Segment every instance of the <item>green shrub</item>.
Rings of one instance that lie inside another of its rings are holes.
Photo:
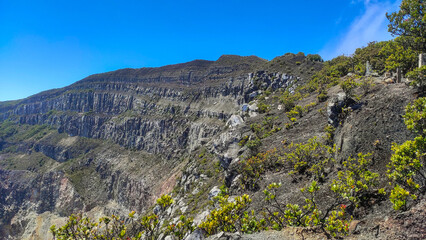
[[[270,111],[270,106],[262,102],[259,102],[257,105],[259,113],[266,113]]]
[[[325,139],[327,144],[330,145],[334,142],[334,133],[336,129],[331,125],[328,124],[324,129],[324,130],[326,133]]]
[[[302,96],[300,92],[290,93],[287,89],[280,97],[280,102],[284,105],[284,109],[286,112],[289,111],[295,107],[295,101],[299,100],[303,97]]]
[[[328,205],[325,214],[320,210],[316,203],[316,194],[320,188],[316,181],[312,181],[308,186],[300,190],[305,197],[305,204],[301,206],[297,204],[282,203],[277,200],[276,191],[282,184],[271,183],[264,191],[266,205],[265,203],[266,220],[273,230],[280,230],[287,226],[314,227],[319,226],[328,234],[334,237],[340,237],[348,234],[349,228],[349,224],[352,219],[352,216],[348,216],[345,211],[346,207],[345,205]]]
[[[297,105],[292,108],[294,109],[292,109],[288,112],[286,112],[287,117],[290,119],[297,117],[302,117],[304,110],[301,106]],[[293,120],[292,122],[294,122]]]
[[[119,219],[120,217],[113,215],[110,217],[101,217],[98,221],[94,221],[87,217],[85,217],[81,214],[76,215],[72,214],[64,226],[58,228],[53,224],[50,229],[54,239],[62,240],[77,239],[83,239],[90,240],[99,239],[103,240],[118,239],[130,239],[134,240],[139,239],[158,239],[162,233],[172,234],[181,240],[185,234],[193,231],[192,222],[192,218],[181,217],[178,223],[174,225],[168,225],[165,230],[160,224],[159,216],[153,213],[141,217],[139,221],[135,221],[135,213],[133,210],[128,216],[127,221]],[[163,195],[157,201],[163,208],[173,202],[169,195]]]
[[[244,146],[249,139],[249,136],[247,135],[243,137],[239,142],[239,146]]]
[[[4,139],[11,136],[16,133],[18,132],[18,125],[15,123],[11,121],[6,121],[8,120],[1,122],[0,127],[0,139]]]
[[[342,198],[342,203],[346,202],[351,204],[356,207],[358,207],[361,201],[367,201],[372,194],[380,190],[373,188],[378,184],[379,174],[370,171],[368,167],[371,163],[371,159],[369,159],[372,153],[365,154],[359,153],[356,159],[349,156],[348,160],[343,162],[343,170],[338,172],[338,178],[333,180],[333,182],[331,186],[331,190],[339,195],[340,198]]]
[[[408,72],[406,76],[412,81],[411,85],[418,87],[422,90],[420,91],[424,91],[426,87],[426,65],[425,65],[420,68],[417,68],[410,72]]]
[[[360,86],[362,90],[364,95],[365,95],[371,91],[372,87],[376,86],[375,85],[373,79],[374,78],[368,77],[363,77],[359,85]]]
[[[212,210],[210,214],[207,216],[206,220],[201,223],[198,227],[204,230],[208,235],[212,235],[222,231],[227,232],[235,232],[240,231],[244,233],[249,232],[253,232],[263,230],[266,228],[264,227],[265,221],[257,221],[252,212],[251,216],[247,211],[248,207],[252,200],[247,194],[237,197],[232,201],[228,201],[228,196],[220,197],[219,200],[219,208]]]
[[[395,185],[395,186],[391,191],[390,197],[389,198],[395,210],[406,209],[407,201],[410,196],[410,193],[406,190],[398,185]],[[418,197],[416,195],[412,195],[412,198],[415,199]]]
[[[269,170],[274,170],[282,165],[281,164],[277,155],[278,153],[276,149],[271,150],[267,151],[248,158],[240,162],[239,161],[238,171],[241,175],[241,184],[244,189],[255,190],[258,188],[258,182],[261,180],[264,173]]]
[[[170,195],[164,194],[160,196],[160,198],[156,200],[156,202],[163,210],[167,208],[168,207],[173,204],[174,200],[172,199]]]
[[[320,86],[327,88],[338,84],[340,78],[346,76],[353,68],[353,61],[351,57],[343,56],[339,56],[329,61],[325,62],[323,68],[318,72],[312,76],[311,80],[308,84],[306,88],[312,92],[319,89]]]
[[[424,154],[426,147],[425,137],[419,136],[413,141],[407,141],[401,145],[393,144],[391,150],[395,152],[391,157],[390,163],[387,165],[388,169],[387,173],[389,178],[394,185],[390,198],[390,201],[394,204],[394,208],[397,210],[402,208],[405,209],[408,196],[408,191],[405,189],[409,189],[411,199],[416,200],[421,186],[420,184],[424,185],[426,178],[423,173],[424,171]]]
[[[400,68],[403,74],[407,73],[411,69],[412,69],[416,66],[418,58],[416,52],[411,49],[403,46],[403,38],[400,37],[393,40],[387,41],[384,45],[380,51],[379,55],[385,60],[385,69],[388,71],[396,71],[397,68]]]
[[[352,96],[353,91],[358,85],[355,80],[359,78],[359,76],[353,76],[349,77],[340,82],[340,86],[345,93],[347,97],[352,97],[353,95]]]
[[[110,217],[102,217],[97,221],[93,221],[87,217],[83,217],[82,214],[75,215],[71,215],[65,225],[59,228],[54,225],[50,226],[50,231],[53,235],[53,239],[63,240],[74,239],[105,239],[103,240],[112,239],[141,239],[143,234],[148,230],[142,226],[132,228],[134,211],[128,215],[131,220],[130,225],[125,225],[123,221],[117,216],[113,215]]]
[[[276,132],[281,130],[282,129],[276,126],[274,120],[278,119],[278,117],[265,117],[262,122],[261,124],[257,123],[250,124],[250,128],[253,133],[255,133],[256,137],[260,139],[259,140],[267,137],[271,135]],[[243,141],[244,144],[247,144],[248,138],[249,137],[245,137],[245,139],[243,139],[239,142]]]
[[[246,146],[251,150],[253,151],[257,151],[261,145],[262,144],[261,140],[257,137],[256,138],[249,140],[246,142]]]
[[[318,54],[308,54],[307,57],[308,60],[315,62],[323,62],[323,61],[322,57]]]
[[[323,144],[315,137],[308,140],[308,142],[304,144],[302,143],[296,144],[292,143],[288,146],[289,152],[284,154],[284,161],[290,164],[293,169],[289,174],[295,174],[295,173],[312,175],[318,180],[323,181],[326,175],[325,169],[327,165],[331,164],[335,162],[334,158],[332,157],[335,151],[336,151],[335,146],[331,147]]]
[[[166,235],[171,235],[175,236],[178,240],[184,239],[185,235],[194,231],[195,227],[193,225],[193,220],[192,218],[181,215],[178,222],[175,224],[173,223],[168,225],[165,232]]]
[[[393,203],[396,210],[401,209],[406,209],[408,199],[416,200],[418,194],[425,186],[426,180],[425,171],[426,133],[426,98],[419,98],[412,104],[408,104],[405,111],[404,121],[408,129],[418,134],[418,136],[400,145],[393,143],[392,148],[393,154],[387,167],[387,174],[393,187],[390,197],[390,201]]]
[[[405,125],[407,126],[407,129],[413,131],[413,132],[421,135],[422,136],[426,136],[426,97],[421,97],[423,98],[419,98],[412,104],[408,104],[405,110],[405,115],[403,116]]]
[[[318,95],[317,98],[319,102],[324,102],[328,99],[327,90],[321,90]]]

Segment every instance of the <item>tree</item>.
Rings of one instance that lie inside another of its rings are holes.
[[[426,52],[426,17],[425,13],[426,5],[426,0],[403,0],[400,6],[400,10],[391,14],[385,14],[390,22],[388,26],[388,31],[394,36],[403,36],[406,44],[415,50],[422,52]]]
[[[404,47],[403,37],[398,37],[393,40],[387,41],[388,42],[383,42],[384,44],[380,50],[379,54],[379,58],[384,59],[385,61],[385,70],[394,71],[399,67],[404,75],[405,74],[412,69],[416,67],[418,58],[416,53],[410,48]]]
[[[366,70],[366,62],[369,61],[372,67],[372,69],[376,71],[381,74],[385,71],[385,65],[383,57],[379,55],[379,53],[383,47],[388,43],[386,42],[370,42],[366,47],[358,48],[355,50],[355,54],[353,55],[355,72],[364,75],[364,74]]]

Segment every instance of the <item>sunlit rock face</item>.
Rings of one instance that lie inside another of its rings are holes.
[[[22,100],[0,103],[0,121],[18,124],[28,129],[21,137],[7,136],[0,138],[0,235],[8,239],[51,239],[47,229],[53,224],[62,225],[70,213],[83,212],[95,217],[104,214],[121,214],[131,210],[142,211],[151,206],[160,194],[170,192],[180,178],[182,170],[179,159],[203,145],[209,145],[225,167],[239,154],[238,141],[241,135],[238,129],[244,125],[242,105],[246,105],[266,89],[286,89],[302,77],[277,71],[265,71],[268,61],[253,56],[249,57],[231,56],[227,55],[213,61],[200,60],[157,68],[125,69],[90,76],[69,86],[40,93]]]

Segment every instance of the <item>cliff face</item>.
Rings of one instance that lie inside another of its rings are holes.
[[[49,225],[62,223],[65,216],[80,211],[90,214],[117,213],[133,210],[142,211],[151,205],[160,194],[170,192],[178,181],[190,153],[209,142],[220,149],[214,151],[224,164],[238,152],[226,146],[220,147],[219,141],[223,140],[222,145],[234,145],[239,141],[240,133],[230,138],[223,134],[227,122],[233,114],[239,114],[243,105],[251,101],[264,89],[286,89],[307,76],[299,73],[267,72],[260,70],[268,64],[266,60],[255,57],[223,56],[216,61],[197,60],[192,62],[156,68],[125,69],[90,76],[65,88],[46,91],[19,101],[0,103],[0,117],[5,134],[0,137],[0,234],[12,239],[17,236],[43,238]],[[319,68],[320,64],[305,60],[305,67]],[[287,67],[295,64],[294,56],[289,56]]]
[[[254,64],[261,64],[263,60],[253,57],[235,59],[229,57],[230,63],[220,64],[228,57],[223,57],[216,62],[202,61],[197,60],[189,63],[150,69],[124,69],[109,73],[93,75],[68,87],[51,92],[42,93],[24,100],[11,110],[2,112],[2,119],[10,117],[18,120],[22,124],[47,124],[72,136],[80,136],[92,138],[109,139],[121,145],[134,148],[152,153],[164,153],[171,154],[171,150],[175,151],[185,149],[187,145],[192,145],[190,134],[206,138],[216,133],[222,124],[220,122],[199,127],[203,119],[212,119],[225,120],[247,99],[249,94],[257,90],[251,86],[248,74],[249,70],[254,70]],[[282,76],[281,85],[293,77]]]
[[[262,211],[265,198],[262,191],[272,182],[279,182],[286,187],[276,193],[282,203],[299,203],[302,198],[300,189],[312,181],[310,174],[291,175],[285,161],[257,176],[253,189],[245,189],[243,163],[256,154],[290,151],[291,142],[304,143],[314,138],[336,148],[333,164],[324,168],[324,177],[317,202],[319,207],[332,200],[328,188],[344,160],[359,153],[371,153],[372,162],[368,169],[381,174],[379,185],[386,185],[386,166],[392,153],[391,146],[394,141],[399,144],[415,136],[406,129],[402,116],[405,106],[416,98],[416,91],[402,83],[385,85],[380,77],[356,79],[360,83],[372,82],[367,86],[354,88],[352,94],[358,98],[351,98],[338,86],[328,87],[327,102],[319,102],[318,93],[301,88],[323,64],[306,59],[304,55],[287,54],[269,61],[254,57],[223,56],[216,61],[197,60],[192,62],[155,68],[127,69],[93,75],[64,88],[51,90],[20,100],[0,103],[0,236],[4,239],[51,239],[48,229],[52,225],[62,226],[70,214],[80,212],[93,219],[112,214],[124,216],[134,209],[139,215],[150,209],[161,194],[170,193],[176,201],[159,215],[161,220],[173,221],[181,214],[193,217],[197,225],[213,209],[209,201],[220,192],[219,186],[226,184],[230,195],[248,193],[253,200],[251,208]],[[380,235],[380,239],[393,239],[397,236],[409,237],[425,228],[420,204],[414,210],[420,217],[399,216],[392,213],[390,203],[380,198],[375,198],[356,213],[355,229],[349,237],[370,239]],[[412,223],[401,236],[392,229],[392,224],[399,223],[402,218]],[[317,233],[311,233],[307,238],[318,239]],[[259,239],[269,234],[261,233]]]

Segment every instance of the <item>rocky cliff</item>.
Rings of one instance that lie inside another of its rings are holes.
[[[0,103],[0,235],[5,239],[51,239],[48,229],[53,224],[62,225],[70,214],[81,212],[93,218],[113,214],[124,216],[134,209],[139,215],[151,209],[160,194],[171,193],[176,201],[162,215],[173,222],[180,213],[194,217],[194,223],[200,223],[212,208],[210,200],[220,192],[219,186],[225,185],[233,196],[247,191],[253,199],[253,210],[262,209],[263,189],[272,182],[281,182],[286,187],[279,195],[281,200],[300,201],[300,189],[311,179],[305,176],[289,177],[287,168],[265,171],[253,189],[242,188],[241,162],[258,152],[275,151],[292,142],[303,143],[313,138],[326,139],[325,127],[329,124],[335,127],[327,142],[336,145],[336,165],[323,170],[330,176],[334,176],[342,161],[360,152],[372,152],[373,160],[372,169],[384,174],[391,152],[391,142],[401,143],[414,137],[405,127],[402,117],[404,107],[416,97],[416,92],[402,83],[387,85],[378,76],[366,93],[360,88],[354,90],[359,99],[345,95],[339,85],[328,88],[328,102],[319,102],[317,92],[310,92],[303,88],[314,73],[321,69],[322,63],[310,60],[302,54],[287,54],[269,61],[257,57],[223,56],[216,61],[195,60],[191,62],[155,68],[127,69],[92,75],[64,88],[49,90],[21,100]],[[361,220],[357,231],[366,239],[379,236],[372,229],[389,226],[382,218],[387,215],[390,222],[398,222],[398,215],[392,215],[389,205],[377,198],[378,205],[364,206],[356,216]],[[409,234],[421,228],[420,220],[407,218],[414,226],[407,227]],[[330,201],[328,193],[323,191],[318,203]],[[389,230],[379,237],[385,239],[396,233]],[[297,106],[301,108],[293,118],[289,112]]]
[[[231,125],[227,122],[233,114],[239,114],[243,105],[253,100],[264,90],[286,89],[304,81],[311,73],[304,73],[304,69],[312,68],[319,69],[322,64],[307,60],[304,56],[290,54],[281,57],[280,66],[257,57],[223,56],[216,61],[200,60],[157,68],[123,69],[106,73],[92,75],[69,86],[40,93],[22,100],[0,103],[0,118],[2,122],[2,134],[0,138],[0,235],[6,238],[50,238],[46,231],[50,224],[62,222],[69,214],[81,211],[96,215],[122,212],[133,210],[140,212],[147,209],[160,194],[170,192],[181,178],[191,152],[210,142],[217,145],[216,155],[224,164],[238,154],[227,145],[240,140],[240,132],[230,138],[223,130]],[[274,68],[268,72],[263,69]],[[235,124],[239,124],[240,117]]]

